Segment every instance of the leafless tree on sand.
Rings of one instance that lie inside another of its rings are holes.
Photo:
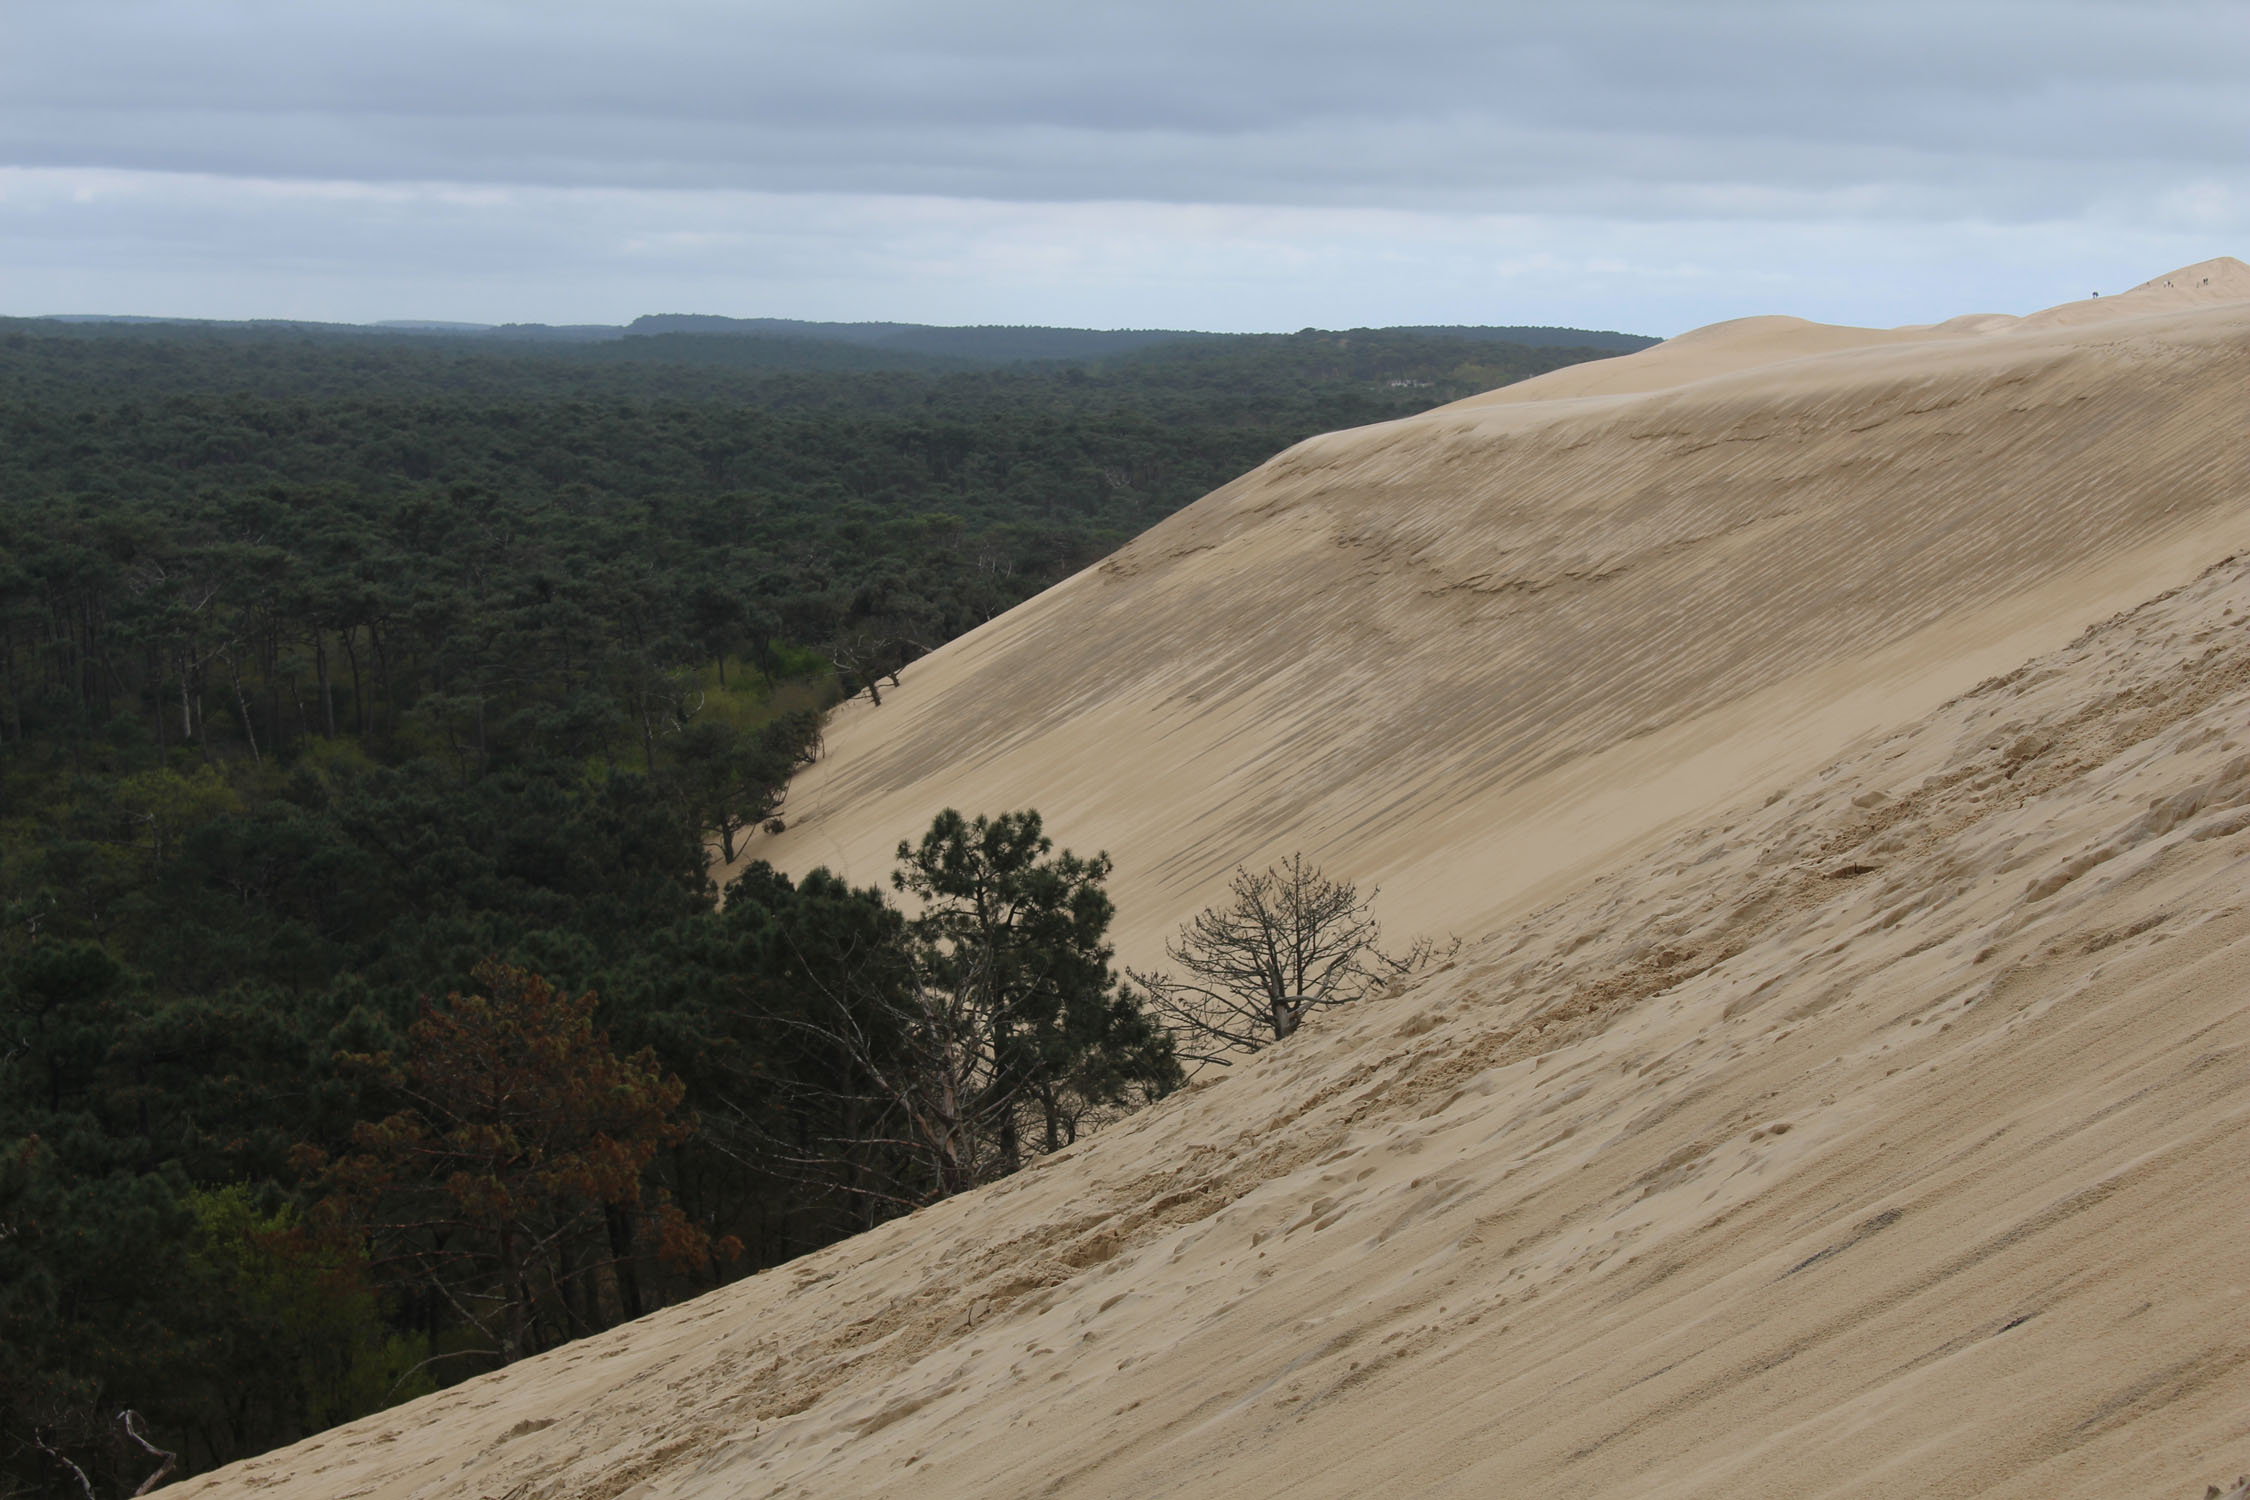
[[[1453,952],[1459,941],[1443,947],[1424,937],[1396,955],[1385,951],[1372,906],[1376,890],[1361,894],[1353,882],[1331,879],[1299,852],[1258,873],[1238,867],[1230,883],[1230,898],[1194,916],[1165,947],[1180,973],[1128,970],[1131,980],[1142,988],[1185,1059],[1228,1066],[1236,1054],[1253,1053],[1293,1035],[1313,1007],[1346,1004],[1387,988]]]

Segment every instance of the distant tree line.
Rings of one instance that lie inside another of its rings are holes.
[[[1283,415],[1276,402],[1310,401],[1367,412],[1359,422],[1420,408],[1392,391],[1435,390],[1443,401],[1586,359],[1628,353],[1656,341],[1638,336],[1553,329],[1419,328],[1220,335],[766,323],[763,333],[727,333],[734,320],[641,319],[632,337],[587,337],[587,329],[505,330],[473,334],[324,330],[317,325],[83,323],[0,318],[0,399],[45,402],[63,394],[97,403],[207,393],[317,402],[344,399],[723,401],[765,406],[916,409],[1101,412],[1135,407],[1200,426]]]

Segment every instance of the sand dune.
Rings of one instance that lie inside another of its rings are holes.
[[[1802,774],[1863,732],[1907,718],[2250,542],[2250,445],[2242,440],[2241,391],[2250,387],[2250,268],[2230,260],[2175,273],[2195,294],[2160,286],[2098,301],[2105,321],[2025,319],[1999,332],[1836,330],[1785,318],[1723,323],[1628,357],[1569,368],[1416,418],[1309,440],[1156,528],[1117,555],[911,668],[901,690],[839,711],[826,757],[792,792],[787,834],[753,839],[747,854],[798,872],[822,862],[864,881],[886,874],[895,845],[948,803],[973,812],[1036,805],[1065,844],[1116,856],[1121,951],[1145,961],[1184,916],[1212,899],[1234,864],[1304,850],[1384,887],[1394,922],[1471,935],[1724,799]]]
[[[394,1500],[482,1497],[1230,1496],[2191,1497],[2250,1469],[2250,1244],[2243,1237],[2250,1098],[2250,561],[2226,556],[2250,527],[2250,300],[2197,283],[2101,299],[2102,313],[1822,339],[1759,319],[1610,363],[1611,389],[1574,380],[1301,445],[1085,574],[912,669],[900,694],[848,713],[772,854],[872,877],[928,807],[1041,806],[1071,844],[1116,853],[1129,942],[1145,950],[1239,860],[1298,845],[1382,881],[1394,923],[1471,932],[1452,965],[1410,990],[1317,1018],[1302,1036],[1018,1176],[652,1318],[184,1486],[182,1494]],[[1697,343],[1770,356],[1692,361]]]

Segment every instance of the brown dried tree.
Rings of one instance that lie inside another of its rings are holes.
[[[330,1164],[309,1147],[299,1150],[304,1169],[326,1168],[325,1217],[364,1240],[377,1270],[403,1288],[439,1295],[486,1344],[485,1354],[504,1364],[648,1310],[639,1274],[645,1260],[685,1275],[739,1252],[733,1240],[714,1241],[648,1180],[649,1165],[662,1149],[684,1140],[693,1127],[680,1081],[662,1072],[651,1051],[621,1056],[594,1023],[595,995],[568,994],[525,970],[490,962],[476,971],[483,992],[425,1004],[403,1055],[351,1058],[396,1091],[406,1108],[355,1128],[352,1152]]]

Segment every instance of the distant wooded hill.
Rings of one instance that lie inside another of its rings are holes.
[[[366,325],[260,320],[241,322],[85,315],[21,320],[94,333],[139,330],[197,330],[209,333],[290,334],[438,340],[487,347],[497,343],[605,344],[678,335],[715,336],[749,345],[724,362],[774,368],[832,369],[960,367],[1042,361],[1094,361],[1164,346],[1273,337],[1161,329],[1106,330],[1018,325],[941,326],[890,322],[831,322],[689,314],[658,314],[639,317],[628,325],[481,324],[438,321],[398,320]],[[1475,342],[1627,353],[1658,341],[1643,335],[1545,326],[1426,325],[1352,332],[1410,334]],[[879,351],[872,362],[861,351]]]
[[[701,315],[664,314],[641,317],[621,332],[628,337],[678,333],[766,337],[820,343],[837,343],[991,363],[1099,359],[1183,342],[1212,343],[1272,336],[1220,334],[1177,330],[1106,330],[996,325],[953,327],[895,323],[822,323],[783,319],[738,319]],[[1624,354],[1657,342],[1639,335],[1549,327],[1420,326],[1382,330],[1482,342],[1503,342],[1538,348],[1569,347]]]
[[[604,398],[801,404],[806,390],[781,391],[769,377],[784,375],[987,375],[1009,379],[1000,402],[1087,406],[1087,376],[1104,392],[1095,406],[1142,400],[1218,369],[1293,397],[1368,382],[1397,381],[1413,410],[1570,363],[1635,350],[1658,341],[1638,335],[1550,328],[1436,327],[1260,334],[816,323],[681,316],[645,317],[627,328],[181,321],[133,318],[0,318],[0,397],[43,404],[224,392],[292,400],[374,397]],[[827,391],[850,407],[891,401],[878,386]],[[1402,414],[1391,396],[1361,421]],[[931,388],[943,405],[959,388]]]

